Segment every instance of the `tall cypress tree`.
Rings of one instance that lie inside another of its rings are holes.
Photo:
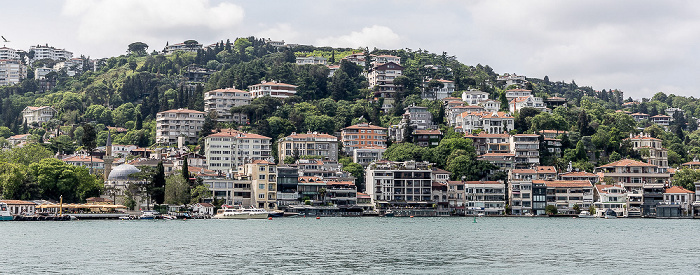
[[[157,166],[155,175],[153,176],[152,183],[153,187],[151,196],[156,204],[161,204],[164,202],[165,188],[165,176],[164,167],[162,161],[160,161]]]

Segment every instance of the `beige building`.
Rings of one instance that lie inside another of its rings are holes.
[[[643,133],[634,137],[631,133],[629,139],[635,151],[639,151],[643,159],[649,163],[661,167],[668,167],[668,150],[662,147],[662,140],[652,137],[648,134]]]
[[[205,138],[205,153],[207,160],[208,169],[219,172],[233,174],[242,166],[257,160],[265,160],[271,158],[271,138],[256,134],[246,133],[231,129],[223,129],[221,132],[212,134]]]
[[[297,86],[289,84],[273,81],[267,82],[262,80],[262,83],[254,85],[248,86],[249,91],[251,94],[251,99],[266,96],[270,96],[274,98],[287,98],[292,96],[296,94],[296,90]]]
[[[182,137],[191,144],[197,144],[197,136],[204,123],[205,117],[205,112],[186,109],[174,109],[157,113],[156,118],[156,142],[162,144],[173,144],[177,142],[178,137]]]
[[[55,109],[49,106],[42,106],[38,107],[28,106],[22,111],[23,118],[25,123],[30,124],[35,123],[35,122],[39,124],[50,121],[57,113]]]
[[[277,191],[277,173],[275,164],[266,160],[256,160],[251,163],[249,163],[239,169],[239,173],[247,175],[252,181],[251,185],[253,205],[259,208],[270,209],[276,209],[277,205],[277,199],[276,195]]]
[[[227,88],[223,89],[219,89],[210,91],[204,93],[204,110],[207,115],[211,111],[217,111],[218,122],[234,122],[240,124],[246,124],[248,121],[247,115],[242,113],[231,113],[231,108],[241,106],[249,105],[251,101],[251,95],[249,92],[232,88]]]
[[[303,156],[321,156],[323,160],[338,161],[338,138],[328,134],[313,132],[303,134],[295,133],[283,138],[278,141],[279,155],[279,160],[282,161],[289,156],[294,156],[298,157]]]

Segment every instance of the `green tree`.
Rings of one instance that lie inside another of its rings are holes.
[[[156,204],[163,204],[165,200],[165,189],[166,181],[163,163],[160,161],[156,167],[155,175],[154,173],[151,183],[152,187],[150,196],[151,196]]]
[[[183,159],[183,166],[182,171],[181,169],[183,179],[184,179],[187,181],[189,181],[190,177],[191,177],[189,171],[188,159],[186,155]]]
[[[147,55],[148,44],[141,42],[135,42],[128,45],[128,50],[127,52],[131,54],[135,54],[141,56]]]
[[[32,164],[29,167],[33,176],[37,179],[37,183],[40,189],[40,196],[45,199],[58,200],[62,194],[64,202],[72,203],[84,201],[87,197],[99,196],[100,191],[103,187],[100,181],[94,176],[90,174],[86,168],[72,165],[56,159],[48,158]]]
[[[45,147],[38,144],[30,144],[23,147],[15,147],[8,151],[4,151],[0,152],[0,161],[21,164],[27,166],[33,163],[36,163],[44,159],[49,158],[54,154]]]
[[[351,173],[352,176],[355,177],[355,183],[357,187],[358,192],[362,190],[364,190],[364,184],[365,180],[364,175],[364,168],[359,164],[353,162],[348,164],[343,165],[343,170],[347,172]]]
[[[174,174],[167,177],[165,185],[165,203],[172,205],[182,205],[190,202],[190,195],[191,195],[189,183],[180,175]]]
[[[25,165],[14,163],[0,163],[0,198],[7,199],[27,200],[39,198],[39,189],[35,181],[34,176],[30,173]]]
[[[191,191],[191,199],[190,203],[193,204],[202,202],[202,199],[209,198],[213,197],[212,196],[212,191],[206,186],[202,184],[198,185],[196,185]]]
[[[90,156],[90,171],[92,174],[93,164],[92,154],[97,145],[96,142],[96,138],[97,134],[93,125],[87,123],[82,125],[84,133],[83,132],[82,141],[82,145],[85,150]]]
[[[545,212],[550,215],[554,215],[558,214],[558,210],[556,206],[552,205],[547,205],[545,208]]]

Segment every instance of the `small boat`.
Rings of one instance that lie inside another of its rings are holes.
[[[162,215],[162,218],[166,220],[176,220],[177,218],[176,216],[168,214],[164,214],[166,215]]]
[[[248,208],[248,209],[241,207],[227,207],[218,210],[216,215],[212,218],[217,219],[267,219],[270,213],[262,209],[254,208]]]
[[[616,219],[617,217],[617,213],[611,209],[608,209],[605,213],[604,217],[606,218],[604,219]]]
[[[394,212],[390,209],[389,209],[385,211],[384,216],[387,217],[393,217],[395,216]]]
[[[0,221],[12,221],[14,218],[11,214],[8,207],[6,203],[4,203],[0,202]]]
[[[285,212],[284,211],[277,210],[269,212],[269,217],[284,217]]]
[[[595,216],[590,214],[590,212],[586,211],[582,211],[578,216],[578,218],[595,218]]]
[[[154,211],[143,211],[141,215],[140,214],[139,219],[144,220],[151,220],[155,219],[158,212]]]

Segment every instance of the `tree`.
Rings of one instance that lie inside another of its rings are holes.
[[[90,155],[90,172],[92,173],[93,166],[92,153],[96,147],[96,132],[93,125],[87,123],[82,125],[83,128],[82,145],[87,153]]]
[[[15,147],[8,151],[4,151],[0,152],[0,161],[20,164],[28,166],[33,163],[36,163],[44,159],[49,158],[54,154],[45,147],[38,144],[30,144],[23,147]]]
[[[165,200],[165,189],[166,181],[163,163],[160,161],[156,167],[156,170],[151,182],[152,188],[152,193],[150,194],[156,204],[163,204]]]
[[[353,162],[346,165],[343,165],[343,170],[347,172],[351,173],[352,176],[355,177],[355,183],[357,187],[358,192],[362,190],[364,190],[364,184],[365,180],[364,175],[364,168],[359,164]]]
[[[207,198],[211,198],[212,196],[212,191],[206,186],[202,184],[198,185],[196,185],[191,191],[191,198],[190,203],[193,204],[197,203],[202,202],[202,199]]]
[[[135,42],[128,45],[128,50],[127,52],[131,54],[135,54],[141,56],[146,55],[147,53],[148,45],[142,42]]]
[[[166,178],[165,189],[165,203],[172,205],[181,205],[186,204],[190,202],[190,187],[188,182],[180,175],[174,174]]]
[[[30,172],[25,165],[14,163],[0,163],[0,198],[6,199],[27,200],[39,198],[39,189],[35,181],[34,177]]]
[[[581,136],[589,136],[593,134],[594,133],[594,129],[590,126],[590,120],[585,110],[582,110],[579,114],[577,125]]]
[[[554,215],[558,214],[558,210],[556,206],[552,205],[547,205],[545,208],[545,212],[550,215]]]
[[[182,177],[187,181],[189,181],[190,177],[189,169],[188,164],[188,159],[186,155],[183,159]]]
[[[74,203],[83,201],[89,197],[98,196],[103,187],[99,180],[84,167],[74,166],[57,159],[48,158],[32,164],[29,167],[32,174],[36,179],[40,190],[40,196],[44,199],[59,200],[62,194],[64,202]]]

